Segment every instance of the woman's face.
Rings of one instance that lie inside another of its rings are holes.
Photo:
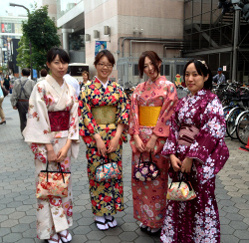
[[[200,90],[204,87],[204,82],[207,81],[208,77],[209,76],[205,77],[203,75],[199,75],[194,64],[195,63],[190,63],[187,68],[185,74],[185,80],[186,86],[191,93],[193,95],[194,95]]]
[[[144,73],[153,81],[154,81],[158,78],[159,74],[156,69],[151,60],[151,59],[146,56],[144,62]],[[158,67],[160,67],[160,64],[158,64]]]
[[[63,77],[66,73],[68,69],[68,63],[62,62],[59,57],[58,55],[57,55],[54,60],[50,63],[47,63],[48,68],[51,70],[52,77],[56,80],[59,81],[63,80]]]
[[[112,62],[111,64],[106,56],[103,56],[96,65],[95,67],[97,71],[97,76],[102,82],[106,82],[108,81],[108,77],[109,77],[112,71],[113,67]]]
[[[86,82],[88,80],[88,76],[85,72],[83,75],[83,81]]]

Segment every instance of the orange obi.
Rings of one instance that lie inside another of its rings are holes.
[[[148,126],[153,127],[151,126],[156,126],[157,121],[160,114],[161,108],[161,106],[139,106],[139,124],[142,126]]]
[[[94,107],[92,108],[92,112],[93,116],[96,121],[98,125],[104,125],[112,123],[115,123],[116,119],[116,107],[114,106],[100,106],[98,107]]]

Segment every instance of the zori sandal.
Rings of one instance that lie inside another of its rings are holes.
[[[55,234],[56,235],[51,236],[51,238],[46,240],[47,243],[54,243],[52,242],[58,243],[62,243],[62,242],[59,235]]]
[[[109,215],[108,215],[106,216],[105,217],[106,221],[109,227],[112,228],[116,227],[117,225],[117,221],[116,220],[113,216]]]
[[[69,232],[68,230],[64,230],[58,233],[60,235],[62,243],[63,242],[64,243],[71,242],[72,238],[72,236]]]
[[[109,227],[107,222],[105,218],[106,217],[100,216],[96,216],[95,219],[95,223],[97,228],[102,231],[109,229]]]
[[[142,223],[141,222],[139,226],[141,231],[146,232],[147,232],[148,226],[147,226]]]

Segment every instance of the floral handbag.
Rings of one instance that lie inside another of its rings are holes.
[[[48,161],[47,163],[46,170],[44,170],[40,171],[39,176],[39,180],[36,189],[36,198],[41,199],[47,199],[55,197],[67,197],[68,195],[68,185],[70,181],[71,172],[63,172],[60,163],[58,163],[59,169],[59,171],[49,171],[48,168]]]
[[[101,163],[100,165],[96,167],[95,172],[95,181],[100,182],[118,178],[122,173],[120,170],[118,165],[117,162],[111,161],[110,160],[108,156],[107,157],[107,158],[102,157],[101,159]]]
[[[196,194],[190,182],[184,177],[186,176],[182,174],[182,176],[178,175],[179,179],[179,181],[177,182],[171,182],[169,185],[167,193],[166,199],[171,200],[180,201],[184,201],[191,200],[195,198],[196,198]]]
[[[142,152],[140,155],[139,162],[135,165],[133,174],[133,178],[140,181],[150,181],[155,179],[160,175],[160,171],[157,165],[152,161],[152,156],[150,152],[150,160],[148,161],[143,161],[142,154]]]

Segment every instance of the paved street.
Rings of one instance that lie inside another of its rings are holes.
[[[20,133],[18,112],[13,110],[10,104],[10,98],[9,96],[3,101],[3,106],[6,117],[7,124],[0,126],[0,227],[0,242],[9,243],[9,242],[28,243],[38,242],[41,243],[44,241],[36,239],[36,223],[34,170],[33,155],[27,144],[24,142]],[[99,231],[93,222],[93,218],[88,190],[88,182],[86,170],[85,147],[81,141],[81,150],[78,159],[73,161],[72,171],[73,175],[74,215],[74,224],[70,231],[73,235],[73,239],[72,243],[80,243],[84,242],[93,243],[97,242],[108,243],[128,242],[145,243],[160,242],[158,237],[151,237],[140,231],[137,221],[133,219],[133,212],[130,176],[131,172],[131,151],[128,143],[124,147],[124,154],[123,158],[124,172],[125,211],[117,214],[118,227],[104,232]],[[230,152],[230,157],[223,170],[219,173],[217,178],[216,193],[220,211],[221,229],[221,237],[223,243],[249,243],[249,237],[249,161],[248,157],[249,153],[239,150],[240,142],[226,139]]]

